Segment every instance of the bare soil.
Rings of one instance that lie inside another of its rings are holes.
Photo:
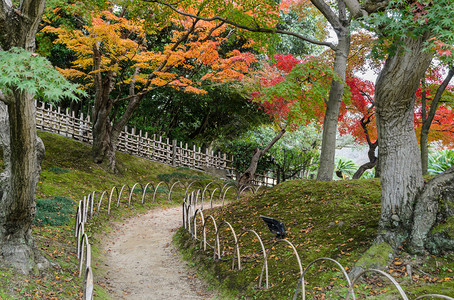
[[[115,224],[111,233],[103,242],[103,249],[105,253],[103,260],[104,267],[106,271],[105,278],[106,289],[110,292],[112,299],[211,299],[215,298],[214,292],[207,290],[207,284],[203,283],[181,258],[179,254],[174,248],[172,242],[173,232],[182,225],[180,206],[168,209],[156,209],[144,214],[128,219],[124,222]]]

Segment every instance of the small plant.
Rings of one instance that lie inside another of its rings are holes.
[[[74,212],[75,203],[70,199],[60,196],[48,199],[38,199],[36,202],[37,207],[37,211],[36,216],[34,220],[34,224],[40,226],[50,225],[51,226],[60,226],[68,224],[73,216]]]
[[[47,171],[57,174],[62,174],[70,172],[69,170],[58,167],[52,167]]]
[[[344,178],[344,176],[351,177],[355,172],[358,168],[358,166],[350,159],[344,158],[340,157],[342,158],[336,158],[336,165],[335,169],[336,175],[340,178]]]
[[[454,150],[442,150],[444,151],[439,151],[431,152],[429,155],[429,160],[428,162],[429,166],[428,170],[429,174],[438,174],[442,173],[449,168],[454,164]]]

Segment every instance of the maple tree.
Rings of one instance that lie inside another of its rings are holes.
[[[359,179],[366,170],[376,167],[377,159],[375,152],[378,146],[378,142],[375,119],[374,101],[373,97],[374,93],[374,84],[367,80],[361,79],[355,76],[347,78],[346,82],[349,88],[351,94],[350,107],[342,112],[339,118],[339,130],[340,134],[349,134],[353,136],[356,142],[361,143],[366,142],[368,146],[368,155],[369,161],[360,166],[356,172],[353,175],[352,179]],[[376,171],[375,176],[379,177],[379,172]]]
[[[421,151],[421,160],[423,163],[423,174],[427,173],[428,147],[428,141],[436,142],[445,147],[452,147],[454,142],[453,131],[454,127],[452,115],[453,111],[449,104],[449,97],[442,97],[445,88],[450,95],[452,88],[448,84],[454,73],[451,68],[443,80],[440,67],[437,68],[429,70],[427,75],[421,81],[421,85],[416,94],[417,105],[415,107],[415,129],[419,139]],[[356,142],[360,143],[367,142],[369,148],[368,153],[369,161],[360,167],[359,171],[352,177],[357,180],[365,170],[376,166],[377,158],[375,155],[375,150],[378,146],[377,132],[376,129],[374,104],[374,83],[354,76],[347,79],[347,83],[351,92],[351,105],[347,113],[341,113],[339,121],[339,132],[342,134],[350,134],[354,137]],[[438,103],[444,103],[439,108]],[[433,126],[430,117],[434,121]]]
[[[429,66],[434,55],[432,49],[434,35],[448,47],[453,42],[452,27],[452,11],[444,9],[453,3],[449,1],[416,1],[408,3],[403,1],[382,1],[361,3],[355,0],[345,0],[354,17],[364,20],[364,25],[379,33],[377,47],[375,52],[377,56],[386,57],[385,63],[377,79],[374,97],[380,148],[379,155],[382,188],[380,230],[377,240],[386,242],[396,248],[405,240],[410,251],[422,251],[429,248],[436,251],[444,247],[440,241],[450,240],[441,235],[435,238],[431,230],[441,219],[450,217],[445,215],[436,218],[438,204],[449,199],[449,192],[452,188],[454,169],[449,169],[425,184],[422,175],[421,160],[414,128],[414,98],[421,79]],[[386,13],[382,12],[379,7],[387,8]],[[441,57],[443,53],[437,50],[437,55]],[[428,246],[432,241],[436,247]]]
[[[287,130],[294,130],[300,125],[318,119],[321,123],[330,84],[334,78],[340,80],[337,75],[331,68],[327,68],[322,60],[308,55],[299,60],[290,54],[284,55],[277,53],[274,57],[275,62],[266,61],[262,62],[262,68],[243,80],[244,87],[251,95],[253,101],[257,102],[262,109],[267,113],[279,129],[275,137],[262,149],[257,148],[251,160],[250,165],[239,179],[239,185],[248,185],[253,178],[260,158],[283,136]]]
[[[428,141],[435,141],[440,142],[444,147],[454,147],[454,109],[449,105],[449,101],[443,101],[442,97],[448,94],[452,95],[453,87],[448,85],[454,75],[454,66],[450,67],[443,81],[439,67],[428,70],[428,74],[421,81],[421,86],[417,92],[417,100],[415,124],[419,138],[421,153],[422,170],[423,174],[427,174],[428,170],[428,160],[429,150]]]
[[[190,8],[199,7],[200,2],[191,0],[181,1],[175,4],[157,0],[142,0],[146,2],[157,3],[170,9],[170,10],[197,20],[217,22],[224,22],[242,30],[242,34],[254,41],[254,45],[258,48],[268,45],[270,41],[259,34],[268,33],[268,39],[276,39],[275,34],[289,35],[310,43],[328,47],[334,51],[333,69],[338,76],[331,84],[330,94],[327,98],[324,116],[320,164],[316,179],[326,181],[332,180],[334,168],[334,159],[338,117],[343,95],[345,75],[347,67],[347,59],[350,48],[350,32],[351,20],[348,16],[348,12],[344,1],[326,2],[322,0],[300,1],[282,1],[278,4],[274,1],[221,1],[211,1],[209,5],[205,1],[201,12],[196,15],[191,13]],[[296,13],[302,18],[306,16],[315,16],[323,18],[321,24],[329,23],[334,29],[337,39],[337,45],[327,41],[321,40],[326,38],[326,30],[321,29],[319,33],[325,33],[315,37],[287,30],[282,30],[277,27],[281,19],[280,15],[290,12]]]
[[[68,78],[80,80],[86,89],[94,90],[93,131],[93,160],[97,163],[102,163],[107,157],[110,170],[115,171],[115,154],[116,144],[121,132],[144,97],[157,87],[167,86],[189,93],[206,93],[200,87],[201,81],[222,82],[241,79],[255,60],[255,54],[243,53],[236,49],[232,50],[224,57],[220,56],[216,48],[226,39],[220,35],[225,28],[223,24],[214,24],[198,20],[182,19],[174,19],[176,29],[172,31],[167,44],[156,47],[150,38],[162,24],[156,23],[149,24],[141,19],[128,19],[108,11],[104,11],[92,17],[91,25],[86,25],[83,30],[69,30],[63,27],[55,28],[47,26],[46,31],[57,34],[58,38],[54,42],[64,44],[67,48],[78,54],[70,69],[59,70]],[[190,75],[192,71],[203,66],[209,66],[209,70],[200,78],[193,80]]]

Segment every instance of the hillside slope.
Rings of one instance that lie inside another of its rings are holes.
[[[187,257],[200,267],[200,271],[226,293],[227,297],[253,299],[287,299],[292,297],[295,291],[300,272],[294,252],[285,242],[276,243],[275,234],[271,233],[260,217],[262,215],[274,218],[284,223],[287,231],[287,239],[294,244],[301,259],[303,269],[312,261],[318,258],[325,257],[336,259],[349,271],[371,246],[377,232],[380,213],[380,187],[379,180],[357,180],[326,182],[301,180],[285,182],[269,190],[227,206],[222,209],[204,212],[205,221],[211,213],[220,227],[223,220],[231,223],[238,237],[247,230],[255,230],[261,236],[268,251],[268,265],[270,286],[269,290],[257,288],[263,264],[262,252],[257,238],[251,234],[246,235],[239,242],[242,259],[242,270],[231,270],[233,253],[235,248],[232,234],[226,225],[220,232],[222,260],[213,260],[213,250],[202,251],[200,242],[194,242],[184,230],[180,230],[176,240]],[[437,257],[433,256],[421,257],[412,256],[402,251],[395,253],[395,259],[390,261],[385,248],[381,245],[373,248],[374,257],[362,257],[362,263],[377,267],[387,265],[385,269],[400,281],[409,295],[422,295],[429,292],[454,296],[454,256]],[[346,283],[334,263],[317,263],[310,268],[306,279],[309,299],[344,299],[346,292]],[[358,285],[358,295],[373,299],[399,299],[395,288],[373,276]],[[209,245],[214,245],[213,227],[210,221],[206,231]],[[407,265],[411,266],[412,270],[408,275]],[[197,236],[202,236],[201,228]]]

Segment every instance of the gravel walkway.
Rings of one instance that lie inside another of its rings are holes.
[[[131,218],[121,223],[116,223],[111,234],[104,239],[103,248],[105,255],[103,263],[106,270],[105,281],[106,287],[113,299],[215,299],[213,292],[207,290],[207,286],[192,272],[188,268],[186,263],[182,261],[178,252],[172,246],[172,236],[175,230],[182,225],[180,207],[167,209],[155,209],[146,214]]]

